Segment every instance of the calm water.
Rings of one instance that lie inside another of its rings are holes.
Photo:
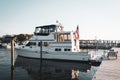
[[[0,80],[91,80],[93,76],[97,70],[99,66],[93,66],[87,63],[73,62],[53,61],[49,61],[43,60],[41,64],[40,60],[34,59],[29,59],[21,57],[18,57],[15,53],[15,64],[14,69],[11,69],[11,54],[10,50],[2,49],[0,49]]]

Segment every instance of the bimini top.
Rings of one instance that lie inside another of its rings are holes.
[[[56,32],[57,26],[58,25],[47,25],[43,26],[39,26],[35,28],[35,30],[34,34],[37,35],[45,36],[46,34],[46,36],[50,34],[52,32]]]

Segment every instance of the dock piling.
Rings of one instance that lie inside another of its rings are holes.
[[[42,41],[40,41],[40,59],[42,63]]]
[[[12,38],[11,45],[11,67],[14,67],[14,40]]]

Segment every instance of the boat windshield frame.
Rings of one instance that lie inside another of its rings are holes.
[[[51,32],[55,32],[57,27],[56,25],[46,25],[44,26],[39,26],[35,28],[35,32],[34,33],[35,35],[48,36]]]

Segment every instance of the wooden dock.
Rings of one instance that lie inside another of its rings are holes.
[[[118,51],[118,58],[117,59],[113,58],[112,58],[109,60],[103,61],[97,71],[95,75],[94,75],[92,80],[120,80],[120,48],[116,48],[114,49]]]

